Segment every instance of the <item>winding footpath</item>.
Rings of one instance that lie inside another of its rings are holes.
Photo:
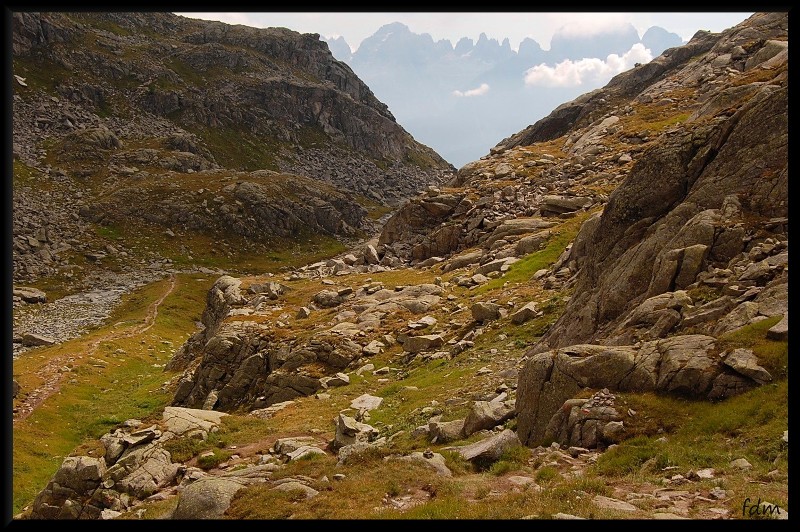
[[[25,419],[48,398],[59,391],[61,382],[66,372],[61,370],[67,364],[75,361],[75,354],[56,356],[49,361],[35,374],[43,380],[43,384],[28,394],[13,412],[13,424]],[[155,301],[149,305],[143,324],[121,331],[112,331],[90,342],[87,351],[81,354],[87,359],[95,354],[101,343],[128,338],[141,334],[149,330],[155,323],[159,307],[172,292],[176,285],[176,276],[172,273],[169,278],[169,285],[166,291]]]

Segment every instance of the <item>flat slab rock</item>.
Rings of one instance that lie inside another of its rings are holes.
[[[362,395],[351,401],[350,407],[359,410],[363,409],[366,410],[374,410],[378,408],[382,402],[383,398],[370,395],[366,393]]]
[[[498,434],[472,444],[461,447],[454,448],[463,458],[469,461],[484,462],[492,462],[498,460],[505,451],[516,446],[521,446],[521,442],[514,431],[510,429],[506,429]]]
[[[211,431],[221,423],[222,418],[229,415],[223,412],[169,406],[164,409],[162,418],[168,431],[178,435],[197,429],[207,432]]]
[[[612,498],[599,495],[596,495],[593,499],[594,504],[601,508],[629,512],[639,511],[637,507],[627,502]]]

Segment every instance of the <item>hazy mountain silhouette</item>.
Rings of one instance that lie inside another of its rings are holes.
[[[326,40],[334,56],[350,65],[353,70],[390,109],[399,122],[419,141],[431,147],[457,167],[485,155],[498,141],[536,121],[557,106],[606,83],[553,87],[525,86],[524,77],[527,70],[543,63],[552,67],[565,60],[578,61],[585,58],[595,58],[605,61],[610,54],[623,55],[640,42],[656,57],[666,49],[683,43],[679,36],[659,27],[652,27],[640,38],[635,28],[629,25],[593,34],[574,34],[563,29],[553,36],[550,50],[543,50],[537,41],[525,38],[514,52],[507,38],[501,42],[482,33],[476,41],[464,36],[454,44],[446,39],[435,41],[428,33],[416,34],[402,23],[396,22],[383,26],[362,42],[354,54],[342,36]]]

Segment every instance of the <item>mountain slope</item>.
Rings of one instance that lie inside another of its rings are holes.
[[[335,60],[317,35],[303,35],[284,29],[257,29],[189,19],[166,13],[16,13],[13,17],[14,118],[15,187],[14,234],[16,279],[29,281],[68,267],[83,253],[106,254],[105,245],[129,243],[88,239],[93,222],[117,231],[136,226],[146,233],[176,232],[188,244],[192,235],[248,238],[241,245],[264,245],[278,238],[296,239],[316,234],[349,235],[370,225],[365,206],[390,206],[438,179],[451,167],[432,150],[416,142],[348,66]],[[56,208],[44,208],[43,199]]]

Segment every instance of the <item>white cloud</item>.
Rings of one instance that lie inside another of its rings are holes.
[[[482,83],[479,87],[472,89],[466,91],[454,90],[452,94],[458,97],[468,97],[481,96],[487,94],[491,87],[487,83]]]
[[[543,63],[526,70],[524,77],[526,86],[563,87],[572,87],[582,85],[602,86],[614,76],[635,66],[636,63],[647,63],[653,59],[651,51],[644,47],[641,43],[637,43],[627,52],[620,57],[616,54],[609,55],[605,61],[598,58],[585,58],[577,61],[567,60],[557,64],[553,67]]]

